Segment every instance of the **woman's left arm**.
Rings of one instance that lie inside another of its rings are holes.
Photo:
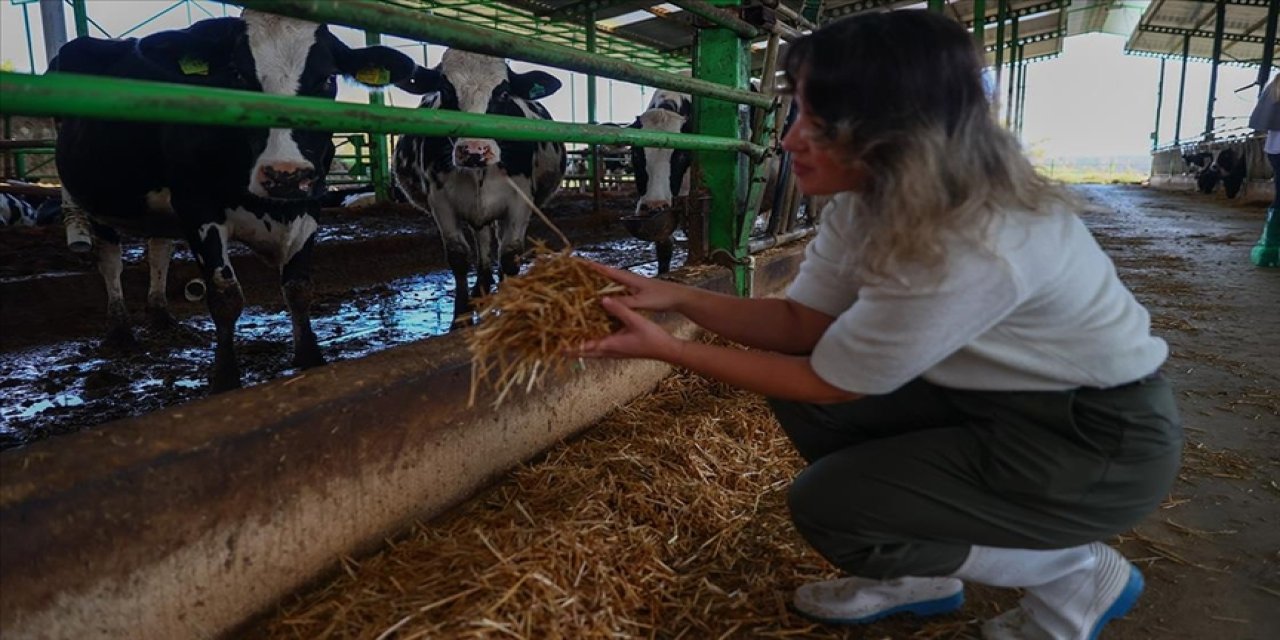
[[[645,358],[663,361],[742,389],[778,399],[816,403],[834,403],[854,400],[862,396],[831,385],[818,376],[810,364],[808,356],[796,356],[767,351],[745,350],[677,339],[648,319],[614,299],[605,299],[603,303],[607,311],[623,322],[623,328],[607,337],[584,344],[578,355],[599,358]]]

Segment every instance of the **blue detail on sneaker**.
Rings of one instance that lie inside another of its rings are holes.
[[[1136,603],[1144,588],[1144,580],[1140,571],[1134,566],[1130,565],[1129,578],[1123,590],[1109,608],[1103,614],[1094,626],[1087,640],[1096,640],[1104,626],[1113,619],[1123,616],[1131,610]]]
[[[827,618],[811,614],[792,606],[790,608],[799,615],[812,621],[827,624],[839,624],[844,625],[867,624],[900,613],[909,613],[921,617],[945,614],[955,612],[963,606],[964,600],[963,590],[948,597],[904,604],[899,606],[879,611],[869,615],[856,618]]]

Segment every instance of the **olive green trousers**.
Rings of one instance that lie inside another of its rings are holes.
[[[1170,489],[1179,467],[1182,439],[1180,422],[1170,384],[1157,374],[1110,390],[1086,388],[1057,392],[997,392],[948,389],[919,379],[892,393],[839,404],[820,405],[770,400],[775,416],[809,465],[796,479],[789,492],[789,506],[797,531],[825,558],[848,574],[877,579],[950,575],[966,560],[971,545],[1034,549],[1065,548],[1107,538],[1130,528],[1155,509]]]

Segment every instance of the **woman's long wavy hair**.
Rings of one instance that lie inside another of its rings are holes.
[[[834,22],[791,44],[782,65],[788,84],[822,127],[813,143],[835,148],[848,165],[859,169],[866,178],[857,195],[853,257],[857,270],[866,277],[888,277],[901,264],[936,267],[945,261],[947,245],[958,236],[980,242],[994,218],[1007,212],[1043,212],[1074,201],[1064,187],[1038,174],[1022,153],[1017,140],[996,122],[983,77],[984,61],[968,31],[948,17],[921,10],[906,10],[860,15]]]

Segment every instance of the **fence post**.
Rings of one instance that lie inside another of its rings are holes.
[[[375,200],[380,203],[389,201],[390,193],[389,144],[387,135],[379,133],[368,133],[370,144],[370,152],[371,156],[370,169],[371,180],[374,187]],[[380,34],[373,32],[365,31],[365,46],[371,46],[381,44]],[[370,91],[368,98],[369,105],[383,105],[384,101],[382,93],[375,91]]]
[[[740,242],[740,224],[748,224],[741,208],[746,199],[744,173],[748,169],[745,160],[739,153],[700,151],[698,155],[698,165],[701,169],[703,187],[710,196],[707,238],[711,260],[728,266],[732,269],[736,289],[741,296],[749,294],[748,252],[746,243]],[[709,27],[698,29],[694,57],[694,77],[736,88],[746,86],[747,62],[744,43],[737,34],[726,28]],[[694,111],[696,129],[700,134],[737,138],[743,137],[743,122],[738,105],[720,100],[698,96],[695,100]],[[740,0],[712,0],[710,4],[735,11],[740,5]]]

